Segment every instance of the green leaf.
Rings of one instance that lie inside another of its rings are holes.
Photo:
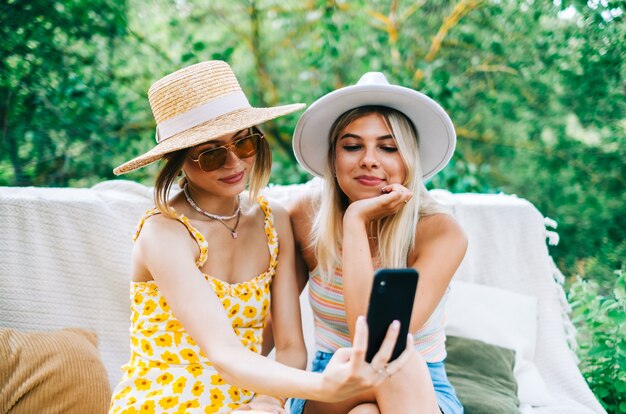
[[[197,41],[199,42],[195,42],[192,47],[195,52],[199,52],[205,50],[207,45],[203,42],[201,41]]]
[[[190,52],[189,52],[187,53],[186,53],[181,56],[181,60],[183,63],[188,62],[192,60],[196,59],[196,55],[194,53]]]
[[[617,325],[626,322],[626,313],[623,308],[620,307],[616,307],[608,311],[608,316],[612,321],[614,323]]]

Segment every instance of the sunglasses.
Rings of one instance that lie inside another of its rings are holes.
[[[228,155],[228,151],[231,150],[238,158],[243,159],[251,157],[255,155],[260,147],[261,141],[264,137],[261,133],[253,133],[242,138],[236,140],[226,145],[210,149],[200,153],[196,159],[192,158],[191,161],[198,162],[201,169],[206,172],[213,171],[222,167],[225,163]]]

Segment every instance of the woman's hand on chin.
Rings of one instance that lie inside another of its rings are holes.
[[[377,196],[363,199],[352,202],[347,208],[344,219],[353,216],[359,218],[365,222],[378,219],[395,214],[401,210],[408,202],[412,198],[413,193],[405,187],[400,184],[391,184],[382,188],[382,193]]]

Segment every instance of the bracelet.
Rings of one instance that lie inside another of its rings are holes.
[[[286,398],[285,398],[278,396],[269,395],[265,394],[261,394],[257,393],[254,398],[261,397],[266,397],[274,399],[278,401],[281,407],[284,407],[286,403]]]

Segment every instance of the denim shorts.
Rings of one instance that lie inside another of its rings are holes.
[[[433,384],[438,404],[442,413],[447,414],[463,414],[463,407],[458,398],[453,387],[449,381],[446,374],[445,367],[443,362],[438,362],[434,363],[427,363]],[[330,360],[333,354],[325,352],[317,351],[312,364],[312,372],[323,372]],[[298,399],[292,399],[290,403],[290,414],[302,414],[306,400]]]

